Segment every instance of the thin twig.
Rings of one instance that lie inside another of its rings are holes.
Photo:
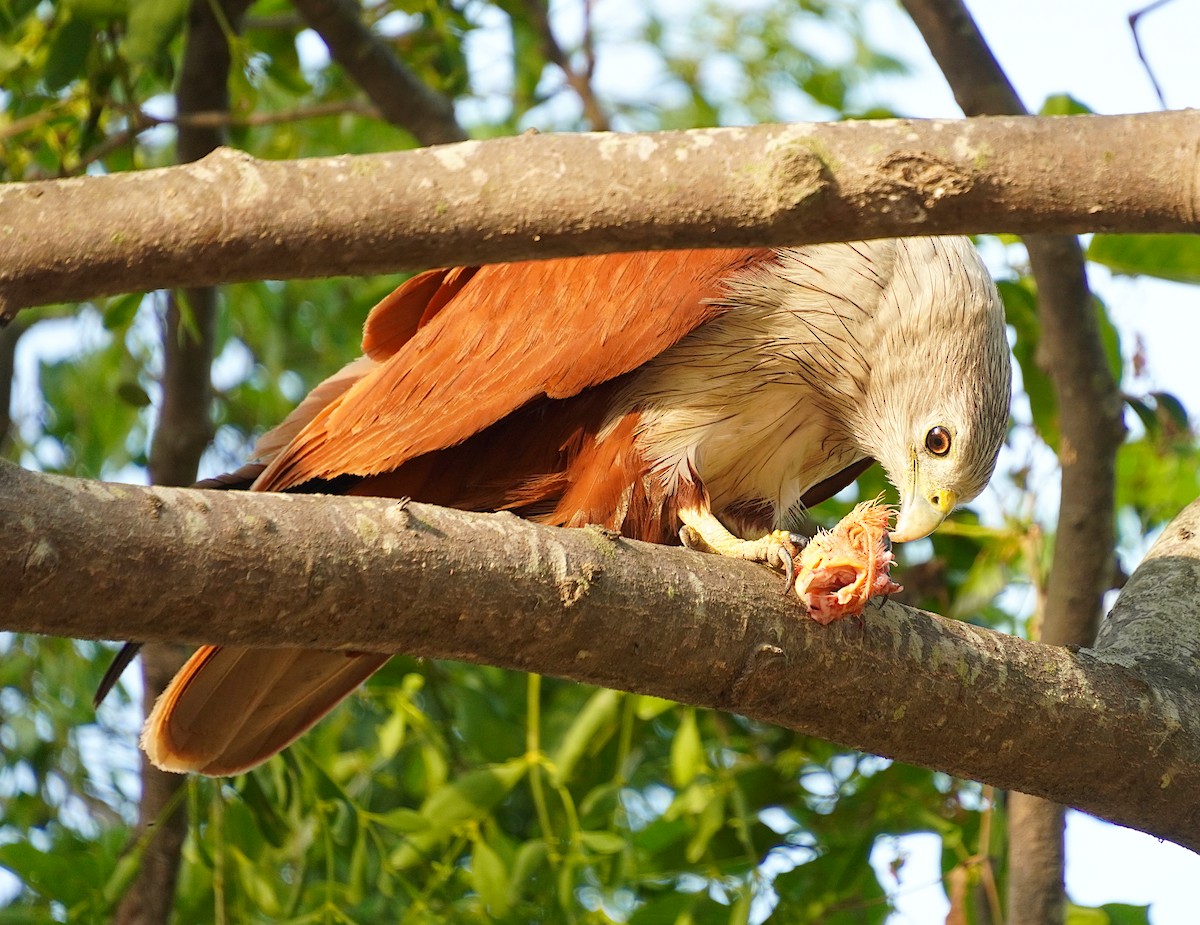
[[[103,160],[115,151],[133,143],[136,138],[148,130],[165,125],[178,127],[210,130],[269,126],[339,115],[355,115],[373,119],[383,119],[382,114],[375,106],[360,100],[326,102],[288,110],[253,113],[242,115],[219,111],[184,113],[167,117],[156,116],[140,109],[132,109],[127,114],[127,128],[108,137],[84,153],[70,169],[60,172],[57,177],[80,176],[93,163]],[[30,175],[29,180],[47,178],[43,175]]]
[[[12,137],[33,129],[57,116],[74,101],[68,100],[58,100],[47,104],[36,112],[16,120],[0,128],[0,140]]]
[[[561,70],[568,84],[580,99],[586,120],[593,131],[611,131],[611,120],[598,99],[590,79],[594,64],[594,51],[589,48],[589,55],[584,71],[580,72],[572,65],[570,58],[558,41],[550,21],[548,9],[545,0],[525,0],[524,5],[527,13],[539,32],[545,57]],[[590,35],[590,24],[584,38]]]
[[[1173,1],[1171,0],[1158,0],[1147,6],[1128,15],[1128,22],[1133,38],[1137,54],[1144,68],[1163,109],[1169,108],[1164,93],[1156,77],[1152,67],[1144,51],[1138,30],[1138,24],[1142,16],[1155,10]]]

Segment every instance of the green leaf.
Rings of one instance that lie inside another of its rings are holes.
[[[428,818],[417,811],[402,807],[399,807],[381,815],[373,820],[384,827],[400,832],[409,833],[426,831],[432,828],[431,824]]]
[[[1150,906],[1115,903],[1105,903],[1100,908],[1107,914],[1110,925],[1150,925]]]
[[[502,916],[507,912],[509,904],[508,872],[501,857],[483,839],[477,839],[474,844],[471,863],[472,884],[487,906],[490,913],[495,916]]]
[[[1057,94],[1047,97],[1042,106],[1039,114],[1045,116],[1059,116],[1089,114],[1093,112],[1088,106],[1068,94]]]
[[[126,295],[113,298],[108,301],[103,310],[103,324],[106,330],[113,332],[124,331],[130,326],[145,296],[141,293],[131,293]]]
[[[84,73],[89,49],[92,43],[94,29],[93,24],[83,18],[71,17],[55,31],[43,72],[43,81],[50,92],[57,92]],[[140,302],[140,294],[136,297]]]
[[[1123,360],[1121,350],[1119,332],[1109,316],[1106,306],[1102,300],[1093,294],[1092,304],[1095,314],[1102,347],[1114,381],[1119,383],[1121,379],[1123,370]]]
[[[233,850],[228,853],[234,858],[239,885],[253,903],[266,915],[275,918],[283,911],[275,891],[279,882],[272,877],[268,871],[237,850]]]
[[[406,869],[419,861],[423,855],[465,823],[482,819],[504,798],[525,774],[528,765],[523,757],[500,765],[494,765],[467,773],[458,779],[435,790],[421,807],[420,813],[429,823],[429,829],[414,834],[407,843],[400,846],[390,856],[389,863],[398,870]]]
[[[1190,426],[1189,416],[1181,401],[1171,393],[1159,391],[1152,393],[1158,407],[1177,428],[1186,431]]]
[[[525,842],[517,849],[513,863],[510,880],[509,899],[510,905],[518,902],[529,888],[534,877],[546,864],[548,849],[546,841],[542,838],[536,838]]]
[[[585,847],[598,854],[615,854],[624,850],[628,844],[625,839],[613,832],[605,831],[582,831],[580,835],[581,840]]]
[[[260,775],[267,776],[271,771],[264,770],[244,775],[239,781],[239,793],[261,834],[272,846],[279,848],[286,844],[293,833],[287,820],[281,815],[275,794],[267,795],[260,780]]]
[[[560,743],[553,755],[553,762],[560,781],[569,780],[576,765],[585,752],[602,743],[601,730],[614,724],[623,694],[603,688],[592,695],[562,736]]]
[[[1018,363],[1025,392],[1028,398],[1034,428],[1040,438],[1053,449],[1057,449],[1060,434],[1057,398],[1052,382],[1037,362],[1037,350],[1041,335],[1041,326],[1037,311],[1036,299],[1028,284],[1004,280],[996,284],[1004,302],[1007,321],[1014,328],[1016,335],[1013,352]]]
[[[116,394],[125,403],[136,408],[148,407],[151,403],[151,399],[144,389],[135,381],[128,380],[117,383]]]
[[[672,781],[678,790],[687,787],[706,766],[703,748],[696,720],[696,710],[688,707],[683,713],[672,743],[670,756]]]
[[[1125,403],[1136,413],[1149,437],[1156,439],[1161,435],[1161,424],[1156,409],[1144,400],[1133,396],[1125,396]]]
[[[126,25],[126,32],[121,48],[124,57],[132,63],[143,65],[150,64],[179,31],[186,16],[190,0],[129,0],[129,13]]]
[[[713,837],[725,826],[726,817],[724,796],[715,792],[709,792],[707,801],[699,814],[697,828],[686,849],[686,856],[689,863],[696,864],[703,858]]]
[[[1118,275],[1146,275],[1172,281],[1193,284],[1200,283],[1200,236],[1180,234],[1098,234],[1093,237],[1087,252],[1087,259],[1105,266]]]
[[[401,709],[393,709],[378,731],[378,744],[380,760],[389,761],[395,757],[404,741],[406,726],[406,717]]]
[[[646,721],[652,720],[677,705],[674,701],[647,695],[636,695],[636,715],[639,720]]]
[[[527,765],[524,758],[470,772],[434,792],[421,808],[421,813],[430,823],[434,831],[445,832],[470,819],[476,819],[490,811],[512,788],[524,775]]]
[[[1144,529],[1148,529],[1171,519],[1200,493],[1200,451],[1186,441],[1183,445],[1165,444],[1160,440],[1149,438],[1125,443],[1119,449],[1117,459],[1117,505],[1136,510]]]

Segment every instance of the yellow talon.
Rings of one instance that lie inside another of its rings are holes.
[[[784,594],[790,589],[794,575],[794,559],[807,541],[805,537],[782,530],[773,531],[756,540],[747,540],[734,536],[711,511],[700,509],[688,509],[680,511],[680,518],[684,524],[680,531],[680,538],[684,545],[690,548],[730,557],[765,563],[784,571],[786,578]]]

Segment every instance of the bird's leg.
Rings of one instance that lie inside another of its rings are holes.
[[[780,530],[773,531],[756,540],[745,540],[733,535],[709,509],[700,507],[685,507],[678,512],[683,525],[679,533],[682,544],[690,548],[736,558],[765,563],[783,570],[785,574],[785,594],[790,590],[794,575],[794,560],[809,539],[803,535]]]

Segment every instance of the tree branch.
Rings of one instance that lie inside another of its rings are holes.
[[[398,153],[269,163],[223,149],[193,165],[105,176],[0,186],[0,230],[5,250],[0,266],[0,314],[11,315],[24,306],[139,290],[262,279],[373,273],[434,266],[653,248],[780,245],[894,235],[1006,231],[1194,231],[1200,210],[1196,185],[1200,112],[914,122],[898,120],[706,130],[639,135],[588,134],[524,136]]]
[[[621,539],[596,529],[565,530],[537,526],[510,515],[481,515],[379,499],[140,488],[39,475],[0,465],[0,586],[6,587],[5,629],[80,637],[395,651],[535,671],[745,714],[855,747],[1053,799],[1200,849],[1200,699],[1192,654],[1200,651],[1200,625],[1184,610],[1127,590],[1130,619],[1113,630],[1105,648],[1076,652],[1014,638],[891,603],[868,609],[863,619],[822,627],[802,616],[795,601],[779,595],[778,577],[754,565]],[[1200,507],[1187,510],[1172,534],[1182,547],[1158,561],[1156,581],[1175,587],[1200,580]],[[1184,654],[1179,660],[1143,662],[1129,641],[1136,632]]]
[[[361,18],[361,8],[355,0],[294,0],[294,6],[309,26],[321,36],[333,58],[365,92],[389,122],[410,132],[423,146],[463,141],[468,137],[455,118],[452,102],[425,84],[402,63],[391,48],[370,30]]]

